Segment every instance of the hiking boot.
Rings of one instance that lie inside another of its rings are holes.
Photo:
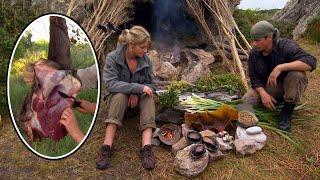
[[[96,168],[102,170],[107,168],[110,164],[111,157],[112,155],[112,151],[110,146],[108,145],[102,145],[100,151],[98,158],[96,162]]]
[[[291,117],[295,107],[295,104],[293,104],[285,103],[280,113],[280,117],[278,125],[280,127],[278,128],[284,131],[290,132],[291,128]]]
[[[152,150],[152,149],[151,145],[145,145],[144,147],[140,149],[140,158],[142,162],[142,165],[145,169],[150,170],[155,168],[155,164],[156,162],[154,154]]]

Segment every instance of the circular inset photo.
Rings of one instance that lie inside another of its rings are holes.
[[[68,17],[57,14],[47,14],[36,19],[22,32],[14,47],[11,57],[8,73],[7,86],[8,102],[12,120],[16,130],[21,139],[28,148],[36,154],[44,158],[51,159],[59,159],[69,155],[78,149],[88,136],[93,125],[97,112],[99,102],[100,90],[99,68],[94,50],[88,37],[81,27]]]

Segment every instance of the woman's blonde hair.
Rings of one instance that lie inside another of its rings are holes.
[[[151,42],[151,38],[149,33],[146,29],[141,26],[134,26],[129,29],[127,29],[123,30],[120,36],[119,35],[118,43],[125,44],[131,43],[134,44],[140,44],[146,42],[152,43]]]

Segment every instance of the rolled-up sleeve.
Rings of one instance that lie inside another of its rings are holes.
[[[117,63],[116,65],[115,59],[116,59],[114,54],[108,54],[106,58],[104,67],[103,72],[103,80],[107,87],[108,92],[113,93],[117,93],[132,94],[130,93],[137,94],[141,94],[143,91],[143,85],[136,83],[130,83],[118,80],[120,79],[120,73],[117,68]]]
[[[294,61],[298,60],[307,64],[313,69],[309,70],[312,71],[316,68],[317,64],[317,59],[313,56],[308,53],[301,48],[300,48],[298,44],[293,41],[289,41],[288,40],[287,45],[284,46],[284,51],[287,56],[287,57],[290,61]]]

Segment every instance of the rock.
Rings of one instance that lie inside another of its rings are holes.
[[[256,150],[261,150],[265,145],[267,139],[266,135],[262,132],[258,134],[252,135],[247,134],[246,129],[243,128],[238,126],[236,132],[236,139],[245,140],[254,140],[256,143]]]
[[[236,150],[237,157],[238,156],[243,156],[253,154],[256,152],[256,144],[255,140],[247,139],[246,140],[236,139],[234,142]]]
[[[233,141],[227,142],[223,141],[223,139],[219,137],[217,137],[216,140],[220,147],[220,150],[223,152],[225,152],[233,149]]]
[[[170,63],[169,62],[165,62],[163,63],[162,63],[159,69],[155,74],[155,76],[156,76],[162,79],[163,80],[173,80],[177,78],[178,76],[178,72],[176,68]]]
[[[184,119],[184,113],[181,112],[173,109],[171,108],[167,109],[166,109],[162,112],[156,116],[156,122],[161,123],[168,123],[179,124],[179,125],[183,123]]]
[[[193,84],[200,78],[209,73],[210,73],[209,65],[213,63],[214,62],[214,58],[211,54],[207,52],[202,49],[184,49],[182,53],[181,58],[186,58],[188,62],[188,63],[187,67],[183,70],[181,75],[181,79]]]
[[[222,132],[218,132],[218,137],[223,138],[225,135],[230,134],[226,131],[220,131]]]
[[[148,55],[150,58],[152,62],[153,69],[153,73],[156,74],[156,73],[160,68],[162,63],[161,62],[159,53],[155,50],[150,50],[150,53],[149,51]]]
[[[191,147],[196,145],[191,145],[182,150],[178,151],[174,161],[174,167],[177,172],[184,176],[189,177],[194,177],[203,172],[206,167],[207,167],[209,160],[209,154],[206,150],[206,152],[202,158],[196,159],[192,158],[190,154]]]
[[[233,140],[233,136],[231,136],[228,134],[226,134],[226,135],[222,137],[222,140],[225,142],[231,142]]]
[[[188,127],[185,123],[181,125],[182,133],[183,137],[186,138],[187,134],[190,130],[193,130],[189,127]]]
[[[160,144],[160,140],[157,138],[152,138],[151,143],[151,144],[155,146],[159,146]]]
[[[216,152],[212,152],[208,151],[209,155],[209,160],[210,162],[215,161],[221,159],[226,155],[224,154],[219,150]]]
[[[245,129],[241,127],[237,127],[236,134],[236,139],[252,139],[256,141],[261,143],[266,141],[267,138],[265,134],[262,132],[258,134],[252,135],[250,135],[246,133],[246,129]]]
[[[98,80],[97,73],[97,69],[95,64],[92,65],[92,66],[82,69],[78,69],[77,71],[77,75],[78,75],[81,81],[81,89],[84,90],[90,89],[94,89],[98,87]]]
[[[252,135],[259,134],[263,131],[262,130],[259,126],[254,126],[249,128],[248,128],[245,130],[248,135]]]
[[[175,156],[177,152],[183,149],[188,146],[188,144],[185,138],[186,137],[182,137],[178,142],[173,145],[172,146],[172,152]]]
[[[154,138],[159,136],[159,134],[158,134],[160,130],[160,128],[156,128],[154,132],[153,133],[152,137]]]
[[[287,23],[295,24],[296,25],[293,31],[293,37],[294,39],[298,39],[306,30],[308,21],[315,17],[320,10],[320,2],[319,0],[315,1],[309,0],[290,0],[283,9],[274,14],[272,18],[273,20],[286,22]]]
[[[200,133],[203,138],[206,137],[212,138],[217,136],[216,133],[210,130],[203,130],[205,131],[201,131]]]

